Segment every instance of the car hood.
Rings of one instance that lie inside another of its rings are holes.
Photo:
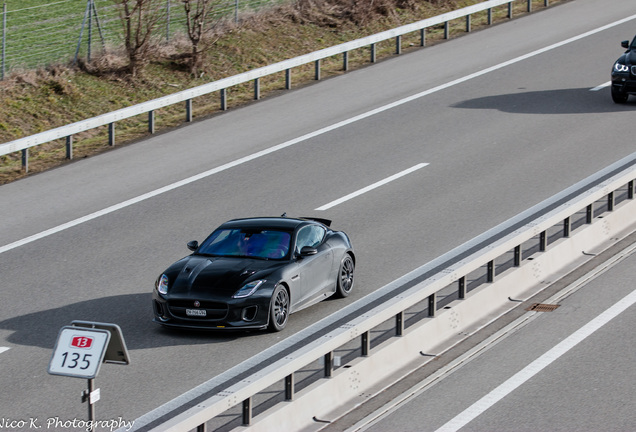
[[[632,65],[636,64],[636,50],[632,50],[624,54],[623,58],[625,63],[628,64]]]
[[[278,261],[259,260],[243,258],[209,257],[192,255],[177,262],[166,272],[171,282],[168,291],[169,295],[207,294],[215,297],[220,296],[231,296],[248,281],[264,278],[272,273],[272,271],[285,264]]]

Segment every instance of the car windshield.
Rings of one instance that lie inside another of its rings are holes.
[[[271,230],[265,229],[261,230],[255,229],[218,229],[211,234],[201,245],[197,250],[197,254],[227,257],[247,257],[259,259],[281,259],[287,256],[290,247],[291,233],[284,231]]]

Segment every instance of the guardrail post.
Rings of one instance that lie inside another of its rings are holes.
[[[493,17],[492,8],[489,8],[487,12],[487,21],[488,25],[492,25],[493,21]]]
[[[333,365],[333,352],[328,352],[328,353],[324,355],[324,377],[329,379],[332,375]]]
[[[361,355],[366,358],[369,354],[370,350],[370,343],[369,332],[367,331],[361,335]]]
[[[529,14],[532,10],[532,0],[527,0],[527,11]]]
[[[227,109],[227,90],[228,89],[224,88],[220,90],[221,107],[220,107],[222,111],[228,110]]]
[[[633,180],[629,182],[628,183],[628,188],[627,195],[628,199],[634,199],[634,180]]]
[[[255,78],[254,81],[254,100],[259,100],[260,98],[260,82],[259,78]]]
[[[150,134],[154,134],[155,132],[155,115],[154,110],[150,110],[148,113],[148,131]]]
[[[73,137],[74,136],[70,135],[66,137],[66,159],[70,160],[73,159]]]
[[[321,78],[320,72],[321,66],[321,60],[319,59],[315,61],[315,80],[320,80]]]
[[[286,69],[285,74],[285,84],[287,90],[291,89],[291,69]]]
[[[613,211],[614,209],[615,201],[615,197],[614,192],[610,192],[607,197],[607,201],[608,211]]]
[[[563,237],[566,238],[570,236],[571,228],[571,219],[570,217],[566,217],[563,224]]]
[[[242,406],[242,422],[243,426],[246,426],[251,425],[252,419],[252,399],[251,397],[243,401]]]
[[[426,45],[426,28],[422,28],[420,31],[420,45],[421,47],[425,47]]]
[[[467,15],[466,18],[466,32],[471,32],[471,15]]]
[[[343,69],[344,71],[348,71],[348,65],[349,55],[348,57],[349,52],[347,51],[346,50],[343,54]]]
[[[513,13],[512,0],[508,3],[508,14],[507,18],[512,19]]]
[[[396,336],[402,336],[404,333],[404,327],[405,329],[404,322],[404,311],[400,312],[396,315]]]
[[[292,372],[293,373],[285,377],[285,399],[286,401],[290,401],[294,399],[295,391],[295,382],[294,373]]]
[[[29,158],[28,151],[28,147],[27,149],[23,149],[21,152],[22,156],[22,167],[24,171],[24,172],[28,172],[28,156]]]
[[[202,424],[197,426],[196,431],[199,432],[205,432],[207,431],[206,424],[204,423]]]
[[[371,60],[370,58],[371,63],[375,63],[376,61],[376,44],[374,43],[373,42],[370,46],[370,50]]]
[[[458,279],[458,298],[461,299],[465,299],[466,295],[466,280],[465,276],[463,276]]]
[[[541,252],[542,252],[546,251],[547,247],[547,235],[546,231],[542,231],[540,234],[539,239],[539,248]]]
[[[436,293],[432,293],[428,298],[428,316],[433,318],[436,314]]]
[[[488,283],[492,283],[494,280],[495,275],[495,271],[494,260],[492,260],[487,263],[487,281]]]
[[[521,265],[522,257],[522,249],[521,245],[519,245],[514,248],[513,257],[513,263],[514,267],[518,267]]]
[[[401,35],[397,35],[399,36],[396,36],[396,53],[397,55],[401,54],[402,49],[401,48],[401,39],[402,41]]]
[[[109,139],[108,139],[110,147],[115,145],[115,123],[113,122],[108,125],[108,129]]]
[[[593,208],[593,204],[589,204],[586,208],[586,224],[591,224],[593,220],[594,214]]]
[[[185,106],[186,108],[186,122],[192,122],[193,115],[192,112],[192,99],[187,99],[186,102]]]
[[[449,23],[447,20],[444,25],[444,39],[449,39]]]

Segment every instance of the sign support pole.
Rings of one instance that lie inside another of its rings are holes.
[[[81,401],[83,403],[88,401],[88,420],[92,422],[95,420],[95,409],[94,402],[96,402],[95,397],[95,391],[94,378],[90,378],[88,381],[88,389],[83,391]]]

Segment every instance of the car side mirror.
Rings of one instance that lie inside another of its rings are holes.
[[[199,246],[198,241],[194,240],[187,243],[187,245],[188,249],[192,251],[196,251],[197,250]]]
[[[627,49],[628,47],[629,49],[629,41],[627,40],[623,41],[622,40],[621,45],[622,47]]]
[[[309,246],[305,246],[301,248],[300,254],[301,258],[303,256],[308,256],[317,254],[317,249]]]

